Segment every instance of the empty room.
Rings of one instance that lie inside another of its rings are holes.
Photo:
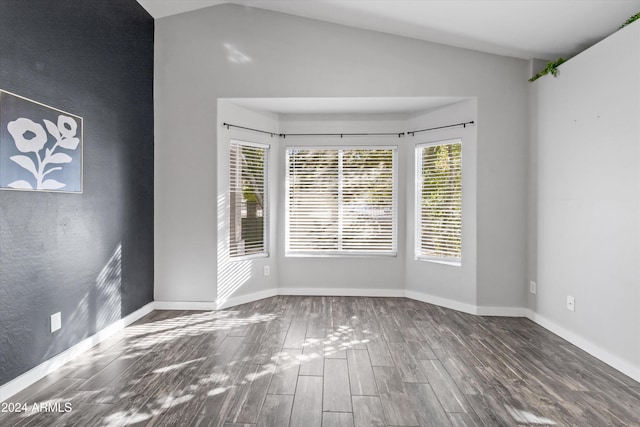
[[[262,0],[0,0],[0,426],[264,426],[268,427],[481,426],[640,426],[640,0]]]

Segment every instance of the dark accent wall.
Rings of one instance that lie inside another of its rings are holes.
[[[82,117],[84,121],[84,193],[80,194],[10,191],[0,191],[0,384],[4,384],[153,300],[153,50],[154,22],[150,15],[134,0],[0,0],[0,88]],[[62,329],[53,334],[49,333],[49,315],[62,312]]]

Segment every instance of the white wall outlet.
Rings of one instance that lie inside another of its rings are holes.
[[[571,311],[575,311],[575,298],[572,296],[567,296],[567,309]]]
[[[535,281],[530,281],[530,286],[529,290],[531,294],[536,294],[537,292],[537,285]]]
[[[264,276],[269,276],[270,274],[270,266],[267,265],[263,267],[263,272]]]
[[[50,325],[51,333],[52,333],[60,329],[61,329],[61,312],[58,312],[50,316]]]

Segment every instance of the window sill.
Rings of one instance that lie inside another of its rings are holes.
[[[393,258],[397,257],[397,252],[375,253],[367,253],[363,252],[355,253],[320,253],[298,252],[286,252],[284,257],[309,258],[385,258]]]
[[[248,261],[256,259],[264,258],[268,258],[269,257],[269,253],[255,253],[257,254],[243,255],[244,256],[229,257],[230,262],[243,261]]]
[[[457,267],[461,267],[461,260],[453,260],[439,259],[431,258],[419,257],[415,257],[416,261],[433,263],[438,264],[447,265]]]

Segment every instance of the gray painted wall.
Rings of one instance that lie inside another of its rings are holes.
[[[217,219],[218,237],[216,293],[214,297],[220,304],[239,296],[274,289],[278,286],[277,249],[277,225],[278,219],[275,207],[279,199],[278,172],[281,166],[279,154],[279,138],[264,134],[222,126],[224,122],[279,133],[279,119],[277,114],[248,109],[222,99],[218,103],[218,121],[217,168],[217,183],[218,215]],[[236,260],[229,258],[229,164],[230,152],[229,148],[231,139],[270,145],[267,167],[269,184],[268,190],[269,221],[268,248],[269,257]],[[270,266],[270,276],[264,276],[264,266]],[[162,300],[168,298],[164,295],[158,295],[158,299]],[[193,295],[196,300],[199,295]]]
[[[217,243],[217,173],[215,165],[218,153],[217,99],[233,97],[469,96],[478,98],[477,227],[478,231],[477,299],[482,305],[503,306],[520,306],[524,305],[526,214],[527,119],[527,62],[520,60],[466,50],[234,5],[222,5],[157,20],[155,49],[156,163],[156,283],[155,294],[157,299],[170,295],[174,300],[215,300]],[[331,260],[327,260],[326,268],[332,268]]]
[[[105,2],[29,0],[0,0],[0,88],[84,117],[84,194],[75,194],[11,191],[0,191],[0,384],[4,384],[153,300],[153,20],[135,0],[116,0]],[[62,313],[62,329],[51,335],[48,317],[57,311]]]
[[[538,282],[537,296],[529,296],[529,306],[543,319],[561,326],[601,355],[609,355],[608,362],[640,379],[640,120],[640,26],[634,23],[561,65],[559,78],[545,77],[538,80],[531,87],[534,143],[533,152],[537,151],[537,163],[531,188],[537,191],[537,197],[532,203],[535,225],[530,229],[532,241],[537,233],[537,242],[531,244],[531,268]],[[568,311],[565,306],[568,294],[575,297],[575,312]]]
[[[406,290],[459,302],[473,306],[477,306],[477,177],[478,159],[477,126],[468,126],[445,129],[417,134],[413,137],[409,137],[406,164],[408,177],[407,184],[407,191],[406,228]],[[460,266],[450,265],[415,259],[415,220],[416,216],[415,199],[415,148],[418,144],[455,139],[462,139],[463,193],[462,262]],[[475,121],[477,116],[476,100],[469,100],[433,111],[413,115],[408,121],[407,130],[424,129],[471,121]]]

